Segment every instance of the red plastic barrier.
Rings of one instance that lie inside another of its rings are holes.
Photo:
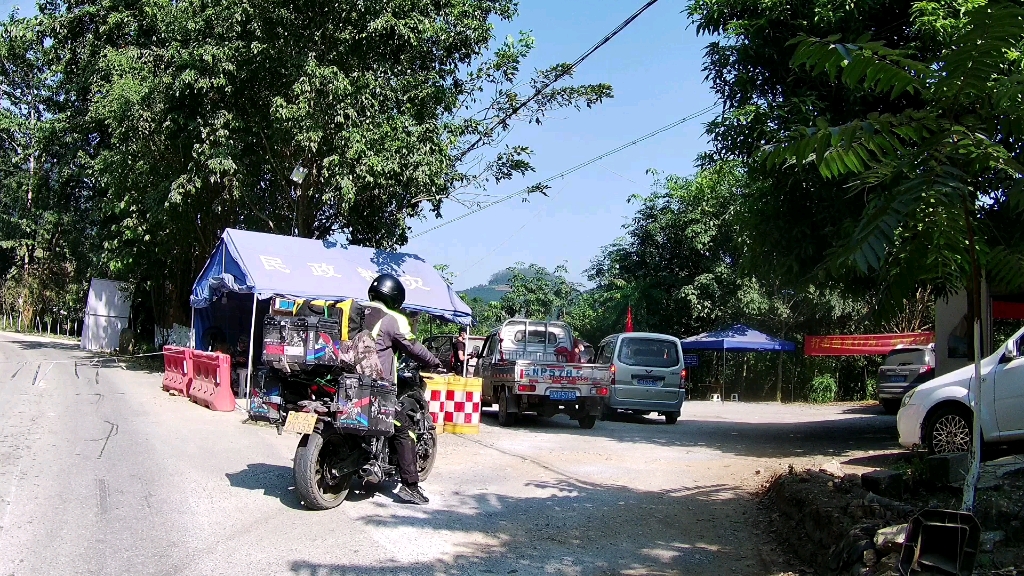
[[[166,346],[162,349],[165,363],[165,369],[162,386],[163,390],[176,393],[187,397],[192,384],[191,355],[192,349],[170,346]]]
[[[235,398],[231,388],[231,357],[226,354],[197,351],[192,351],[191,355],[192,377],[192,383],[188,396],[195,402],[216,411],[233,411],[235,407]]]

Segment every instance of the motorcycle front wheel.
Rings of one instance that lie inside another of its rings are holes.
[[[419,435],[417,439],[416,448],[418,476],[420,481],[425,481],[429,475],[433,467],[436,458],[437,450],[437,438],[434,431],[429,431]]]
[[[353,459],[352,449],[345,436],[333,431],[323,433],[318,430],[301,438],[295,454],[293,468],[296,489],[304,506],[312,510],[327,510],[339,506],[347,496],[351,482],[356,473],[356,469],[338,474],[339,467]]]

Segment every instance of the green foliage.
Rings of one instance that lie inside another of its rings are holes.
[[[836,380],[832,375],[828,374],[815,376],[812,380],[808,391],[807,398],[809,402],[818,404],[834,402],[836,398],[838,387]]]
[[[390,248],[406,243],[410,220],[441,211],[448,201],[472,206],[483,188],[533,171],[529,146],[503,144],[516,125],[542,122],[554,110],[590,107],[613,95],[608,84],[556,85],[513,115],[516,105],[566,65],[558,64],[529,73],[521,68],[535,43],[528,33],[495,42],[492,20],[512,20],[517,14],[514,0],[459,0],[444,2],[305,4],[272,0],[231,0],[128,3],[43,0],[32,18],[11,17],[0,25],[0,233],[0,264],[10,280],[4,288],[32,301],[29,307],[49,307],[47,290],[99,276],[129,281],[142,307],[135,316],[154,324],[187,323],[190,286],[224,227],[234,227]],[[297,164],[308,171],[300,184],[289,179]]]
[[[877,377],[868,377],[865,383],[865,391],[864,400],[875,400],[877,397]]]
[[[898,283],[927,282],[944,294],[968,286],[986,270],[989,281],[1002,291],[1024,288],[1024,243],[1018,230],[1003,228],[1007,218],[1020,217],[1021,198],[1024,113],[1021,108],[1024,71],[1018,49],[1024,42],[1024,10],[1013,5],[993,1],[968,11],[962,25],[949,29],[949,44],[931,59],[916,61],[908,49],[893,50],[865,38],[851,44],[838,44],[836,35],[824,40],[798,38],[793,64],[840,81],[849,88],[884,93],[903,109],[895,113],[872,112],[857,120],[836,125],[820,117],[813,126],[795,130],[788,139],[766,150],[767,164],[812,162],[827,179],[850,178],[850,183],[868,202],[846,243],[832,254],[837,262],[852,261],[862,273],[881,271]],[[928,25],[937,26],[930,8],[921,8]],[[904,89],[917,96],[909,100],[900,97]]]
[[[543,267],[535,264],[526,265],[520,262],[509,268],[509,289],[496,304],[505,318],[520,317],[539,320],[562,320],[573,306],[580,292],[580,285],[567,279],[568,270],[565,265],[559,265],[550,271]]]

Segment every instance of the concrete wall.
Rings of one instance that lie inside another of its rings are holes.
[[[950,357],[949,343],[968,310],[968,298],[965,290],[951,295],[947,298],[938,298],[935,307],[935,324],[936,340],[935,344],[936,362],[936,375],[942,375],[972,363],[969,358]],[[982,287],[982,358],[990,355],[993,349],[992,336],[991,297],[987,283],[983,282]],[[969,350],[973,348],[973,337],[972,328],[968,322],[964,336]]]

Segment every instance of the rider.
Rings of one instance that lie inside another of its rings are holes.
[[[378,357],[386,379],[396,382],[397,362],[396,352],[404,353],[426,368],[438,368],[442,363],[421,344],[416,342],[408,321],[399,311],[405,300],[405,288],[398,278],[389,274],[382,274],[373,281],[368,290],[369,302],[366,307],[364,325],[371,328],[371,335],[375,338]],[[418,485],[419,481],[415,443],[412,433],[413,426],[406,409],[401,405],[395,414],[396,428],[393,438],[402,485],[396,494],[405,501],[417,504],[427,504],[429,500]]]

